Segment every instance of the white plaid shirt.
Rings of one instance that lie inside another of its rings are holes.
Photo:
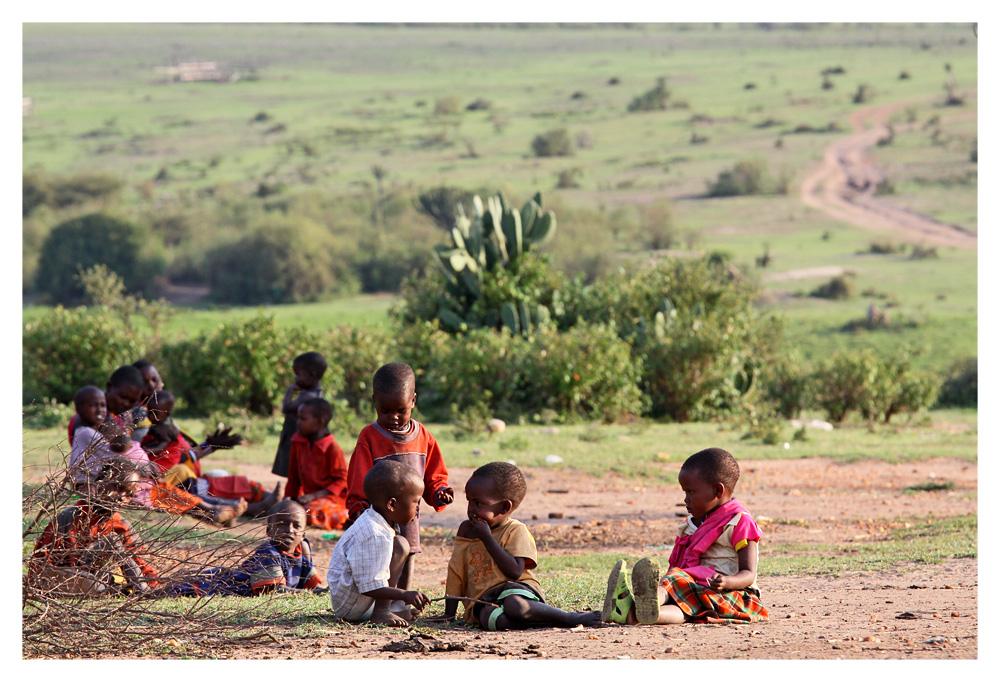
[[[363,593],[389,586],[390,567],[395,531],[386,519],[370,507],[354,522],[338,541],[333,551],[327,581],[330,590],[331,606],[336,616],[343,617],[351,611],[363,597]]]

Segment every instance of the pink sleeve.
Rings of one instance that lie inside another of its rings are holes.
[[[761,537],[760,529],[751,516],[747,513],[743,513],[740,517],[733,529],[732,538],[733,547],[738,551],[749,541],[759,541]]]

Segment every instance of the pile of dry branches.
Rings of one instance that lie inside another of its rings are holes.
[[[38,579],[46,563],[32,558],[32,551],[48,523],[54,523],[59,512],[79,500],[64,462],[22,500],[22,514],[27,526],[23,532],[22,655],[26,658],[105,658],[157,653],[161,643],[181,638],[212,639],[217,646],[233,638],[246,637],[247,630],[294,617],[316,601],[282,597],[201,597],[152,599],[136,590],[109,589],[102,594],[80,595],[73,577]],[[232,567],[243,561],[264,538],[264,524],[251,522],[224,529],[194,517],[172,515],[144,507],[95,499],[102,507],[119,513],[129,522],[141,543],[140,550],[145,562],[154,568],[161,586],[192,581],[206,567]],[[78,565],[114,584],[106,567],[121,558],[121,546],[110,542],[96,542],[76,550]]]

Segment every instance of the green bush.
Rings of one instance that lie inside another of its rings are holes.
[[[766,401],[773,405],[776,412],[785,419],[797,418],[805,408],[810,407],[814,391],[812,387],[812,374],[810,369],[803,366],[797,352],[790,355],[784,354],[763,366],[761,370],[761,392]]]
[[[915,372],[911,369],[909,354],[903,351],[887,358],[880,358],[870,348],[852,351],[838,351],[816,371],[817,404],[825,411],[830,421],[841,423],[850,411],[857,410],[863,418],[871,422],[878,421],[889,422],[892,416],[904,412],[915,412],[928,407],[933,403],[937,387],[932,378],[925,374]]]
[[[203,414],[233,408],[242,408],[256,414],[269,416],[293,378],[291,368],[293,358],[307,350],[320,347],[321,339],[318,333],[298,328],[278,328],[273,317],[262,313],[246,321],[223,324],[214,332],[165,346],[159,368],[162,375],[170,378],[170,390],[183,397],[192,413]],[[324,377],[323,386],[340,385],[343,379],[337,367],[331,365]]]
[[[22,339],[22,400],[25,404],[48,397],[64,403],[71,401],[76,391],[86,385],[94,385],[103,389],[111,373],[121,365],[130,364],[146,354],[145,344],[132,327],[117,313],[106,307],[68,309],[58,306],[37,321],[24,323]]]
[[[457,206],[462,205],[467,215],[471,214],[472,201],[473,193],[459,188],[444,186],[439,186],[420,193],[414,202],[415,208],[420,212],[432,218],[439,227],[449,231],[457,223]]]
[[[75,408],[73,404],[63,404],[52,398],[48,397],[31,402],[23,408],[23,427],[38,430],[59,427],[65,427],[75,413]]]
[[[533,412],[549,408],[569,419],[600,420],[609,423],[623,420],[629,416],[646,412],[646,398],[638,388],[643,366],[641,359],[633,358],[628,343],[619,338],[614,326],[580,324],[565,332],[546,330],[536,335],[523,361],[524,381],[529,391],[523,404]]]
[[[571,156],[573,153],[572,142],[570,136],[565,128],[559,128],[542,133],[536,136],[531,143],[531,149],[535,156],[540,157]]]
[[[765,194],[773,190],[769,185],[766,164],[762,159],[744,159],[737,162],[732,169],[720,172],[715,182],[708,183],[708,197],[716,197],[746,196]]]
[[[627,112],[655,111],[664,110],[667,108],[667,101],[669,97],[669,92],[666,86],[665,78],[657,78],[656,86],[642,94],[637,96],[632,99],[627,107]]]
[[[306,219],[287,219],[278,217],[271,219],[238,241],[217,247],[208,254],[207,263],[212,298],[219,302],[243,305],[316,301],[333,292],[354,293],[357,289],[357,282],[345,259],[335,260],[331,236],[322,227]]]
[[[348,407],[361,415],[372,414],[371,398],[372,392],[371,380],[376,370],[384,364],[397,361],[394,351],[393,335],[390,331],[379,328],[371,329],[361,329],[350,327],[337,327],[325,334],[318,349],[327,360],[329,367],[323,381],[329,395],[345,400]]]
[[[978,407],[978,359],[974,357],[965,359],[951,368],[946,377],[937,396],[937,404],[943,406],[970,407]]]
[[[759,368],[769,361],[781,336],[776,319],[760,317],[753,305],[757,287],[735,275],[724,258],[708,257],[693,261],[673,260],[605,277],[583,291],[567,305],[566,323],[578,320],[612,320],[619,335],[630,343],[635,358],[642,360],[643,372],[640,385],[650,400],[650,413],[657,417],[666,416],[678,421],[707,418],[738,408],[755,381]]]
[[[99,264],[104,264],[121,278],[129,292],[150,295],[155,287],[157,277],[164,271],[164,258],[150,249],[151,242],[146,233],[133,224],[102,214],[91,214],[61,223],[50,232],[43,244],[37,271],[36,289],[54,302],[66,304],[82,301],[84,290],[77,277],[78,273]]]
[[[852,282],[844,276],[837,276],[813,290],[809,295],[810,297],[834,300],[846,300],[854,296],[854,286]]]

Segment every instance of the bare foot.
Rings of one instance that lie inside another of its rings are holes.
[[[392,627],[406,627],[410,625],[410,622],[404,618],[388,610],[386,611],[374,611],[370,619],[371,623],[386,625]]]
[[[570,614],[573,616],[573,626],[584,624],[585,627],[599,627],[603,626],[602,615],[601,611],[589,611]]]
[[[215,522],[222,525],[226,525],[231,527],[231,523],[245,511],[247,507],[247,501],[241,498],[236,505],[222,505],[215,515]]]
[[[395,614],[411,622],[415,620],[419,613],[415,608],[407,604],[401,600],[394,600],[389,607],[390,612]]]

